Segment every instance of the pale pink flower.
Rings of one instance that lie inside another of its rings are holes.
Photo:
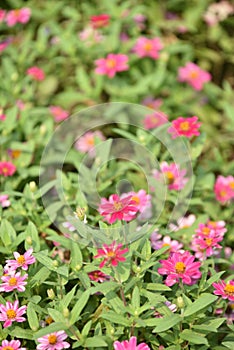
[[[136,206],[136,202],[133,200],[131,195],[126,197],[125,193],[119,197],[117,194],[113,194],[108,198],[110,199],[102,198],[101,199],[101,203],[98,209],[99,213],[103,216],[104,216],[104,220],[111,224],[118,220],[131,221],[135,216],[138,210],[138,207]]]
[[[214,188],[215,195],[217,200],[222,204],[230,203],[231,199],[234,199],[234,177],[232,176],[228,176],[226,177],[219,175],[216,180]]]
[[[91,20],[91,24],[94,29],[105,27],[109,25],[110,17],[108,14],[99,14],[101,15],[91,16],[90,22]]]
[[[104,37],[99,31],[95,29],[91,26],[88,26],[82,30],[79,34],[79,36],[80,40],[85,42],[86,46],[90,46],[94,44],[96,44],[102,41],[103,41]]]
[[[66,349],[70,347],[70,345],[68,342],[64,341],[67,337],[67,334],[64,332],[66,331],[60,330],[62,331],[55,332],[44,336],[37,339],[37,341],[41,344],[38,344],[36,349],[39,350],[59,350]]]
[[[19,109],[20,111],[25,110],[26,106],[25,102],[22,102],[24,101],[20,99],[16,101],[16,105]]]
[[[128,63],[128,56],[123,54],[110,54],[112,53],[108,54],[106,58],[102,58],[95,61],[96,67],[95,72],[98,74],[102,75],[106,75],[110,78],[113,78],[116,74],[118,72],[124,71],[128,70],[129,67],[127,63]]]
[[[188,179],[184,177],[186,175],[186,171],[185,169],[181,170],[179,168],[175,163],[168,164],[167,162],[162,162],[160,166],[160,171],[156,170],[153,171],[153,176],[158,180],[162,182],[166,181],[167,187],[168,185],[169,190],[174,190],[178,191],[184,188],[185,184],[187,183]]]
[[[4,21],[6,15],[6,11],[2,9],[0,9],[0,23]]]
[[[99,267],[101,268],[105,265],[111,265],[115,267],[116,266],[120,263],[118,262],[122,262],[126,260],[127,259],[121,255],[123,255],[128,252],[128,248],[120,249],[122,248],[122,244],[117,244],[116,241],[113,241],[110,245],[104,244],[103,243],[103,247],[97,250],[98,254],[93,257],[96,258],[104,258],[104,260],[100,263]]]
[[[153,97],[149,96],[150,97],[146,97],[141,103],[145,106],[152,109],[157,110],[160,108],[163,103],[163,100],[159,98],[155,99]]]
[[[21,342],[18,340],[13,340],[9,341],[7,340],[3,340],[1,346],[0,345],[0,350],[26,350],[26,348],[21,347]]]
[[[25,291],[25,285],[28,283],[24,280],[27,279],[28,275],[26,274],[22,276],[20,272],[16,273],[15,272],[8,274],[2,276],[1,279],[3,282],[0,286],[0,291],[3,292],[10,292],[16,289],[18,292],[22,292]]]
[[[231,301],[234,301],[234,280],[230,281],[226,283],[225,281],[221,280],[221,281],[217,283],[213,283],[212,285],[215,289],[215,291],[213,292],[215,295],[219,295],[222,296],[223,299],[227,299]]]
[[[137,207],[139,212],[143,214],[146,210],[152,207],[151,202],[151,195],[147,194],[145,190],[142,189],[137,192],[130,192],[126,193],[126,196],[131,195],[132,195],[132,198],[131,198],[135,203],[136,207]]]
[[[67,228],[70,232],[73,232],[77,229],[69,222],[63,222],[62,226],[63,224],[63,227]]]
[[[152,39],[151,39],[144,37],[139,37],[132,51],[136,53],[138,57],[150,57],[154,59],[158,59],[159,57],[159,51],[162,50],[163,46],[162,42],[161,42],[160,38],[156,37]]]
[[[141,14],[136,14],[133,18],[134,22],[136,23],[138,28],[141,30],[143,30],[145,27],[146,16],[145,16]]]
[[[27,69],[27,74],[31,76],[34,80],[39,81],[43,81],[45,79],[45,75],[44,71],[40,68],[36,66],[34,66]]]
[[[9,207],[11,203],[10,204],[9,196],[7,195],[0,195],[0,206],[1,204],[2,208]]]
[[[173,139],[178,138],[176,137],[184,136],[188,138],[192,138],[191,137],[200,135],[199,129],[201,125],[202,124],[198,122],[198,117],[195,116],[187,118],[179,117],[175,120],[172,121],[172,126],[169,127],[168,131],[172,136]]]
[[[4,177],[13,176],[16,171],[16,168],[14,164],[10,162],[6,161],[1,161],[0,164],[0,175],[3,175]]]
[[[162,267],[158,269],[158,273],[162,275],[168,275],[165,281],[166,286],[171,286],[177,283],[181,280],[183,284],[191,285],[195,283],[201,276],[200,268],[201,264],[200,262],[194,262],[195,257],[191,255],[188,251],[181,253],[177,252],[173,253],[167,260],[161,260]]]
[[[28,22],[30,18],[31,14],[31,10],[32,9],[24,7],[26,8],[16,9],[12,10],[7,13],[6,18],[6,22],[9,27],[11,27],[18,23],[22,23],[24,24]]]
[[[54,119],[56,122],[60,122],[68,118],[69,116],[69,112],[63,109],[59,106],[50,106],[49,108],[50,112],[54,118]]]
[[[209,26],[213,26],[220,22],[224,20],[230,15],[234,13],[234,9],[233,5],[229,3],[230,2],[224,0],[217,3],[214,3],[210,4],[207,10],[203,16],[203,17],[205,21]]]
[[[211,74],[203,70],[197,65],[195,63],[189,62],[183,67],[179,67],[178,80],[181,82],[186,82],[196,90],[198,91],[202,90],[204,83],[209,82],[211,79]]]
[[[168,251],[166,251],[171,253],[178,252],[182,252],[181,248],[183,247],[183,244],[178,242],[177,240],[172,240],[170,236],[164,236],[162,240],[155,241],[152,237],[151,243],[152,241],[152,247],[156,250],[160,249],[164,247],[168,247]]]
[[[16,252],[13,253],[15,260],[6,260],[7,266],[10,267],[15,270],[20,267],[24,270],[28,270],[28,265],[34,264],[36,260],[34,256],[32,256],[33,248],[29,248],[23,255],[20,255],[20,253]]]
[[[0,321],[5,321],[3,325],[4,328],[6,328],[12,325],[12,322],[16,321],[17,322],[23,322],[27,319],[21,316],[26,312],[27,306],[21,306],[19,309],[19,301],[17,300],[13,302],[15,303],[7,302],[6,303],[6,307],[4,304],[0,304]]]
[[[191,214],[187,217],[183,217],[177,220],[177,225],[171,224],[169,224],[169,228],[173,231],[175,232],[179,230],[180,229],[188,228],[188,227],[192,226],[196,219],[196,216],[192,214]]]
[[[105,137],[101,131],[97,130],[93,132],[89,131],[87,132],[77,140],[75,144],[75,148],[82,153],[89,153],[89,156],[93,158],[94,156],[95,158],[95,141],[104,141],[105,139]]]
[[[150,350],[149,346],[145,343],[139,343],[141,344],[137,345],[137,338],[134,336],[132,336],[129,341],[127,340],[121,341],[123,342],[115,341],[113,345],[114,346],[114,350]]]
[[[222,236],[227,232],[227,228],[224,226],[226,225],[225,221],[214,221],[208,220],[207,222],[207,226],[209,227],[216,232],[217,235]]]
[[[164,124],[168,123],[168,116],[164,113],[161,111],[156,111],[148,115],[146,115],[143,121],[144,127],[147,130],[153,129],[158,127]]]

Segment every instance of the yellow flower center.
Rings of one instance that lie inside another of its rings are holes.
[[[190,78],[194,79],[198,78],[199,75],[197,71],[191,71],[190,74]]]
[[[24,255],[20,255],[17,259],[17,262],[22,265],[26,262],[25,261]]]
[[[208,246],[211,246],[213,242],[213,239],[211,238],[206,238],[205,241]]]
[[[216,228],[217,226],[216,222],[212,221],[209,221],[208,224],[213,227]]]
[[[3,167],[2,170],[3,173],[8,173],[8,168],[7,167]]]
[[[150,51],[151,50],[153,46],[151,42],[146,42],[144,45],[145,52],[146,51]]]
[[[91,136],[89,137],[88,137],[86,141],[88,146],[94,146],[94,138],[95,137]]]
[[[229,296],[234,296],[234,285],[232,285],[228,283],[225,287],[224,290],[225,293]]]
[[[52,334],[48,336],[48,338],[49,344],[53,345],[56,344],[57,340],[57,339],[56,335]]]
[[[234,189],[234,181],[231,181],[229,184],[230,188],[233,189]]]
[[[8,282],[10,286],[14,286],[17,285],[17,279],[15,277],[11,277]]]
[[[13,159],[15,159],[19,157],[21,153],[21,151],[19,150],[12,150],[11,155]]]
[[[221,197],[225,197],[227,194],[228,193],[224,190],[222,190],[221,192],[220,190],[220,195]]]
[[[123,208],[123,204],[120,202],[116,202],[116,200],[113,204],[115,210],[118,211],[122,209]]]
[[[186,122],[182,122],[180,125],[180,130],[184,131],[188,131],[190,129],[190,125],[188,121],[184,121]]]
[[[107,253],[107,256],[111,258],[115,256],[116,255],[114,251],[111,251]]]
[[[107,59],[106,66],[107,64],[107,68],[114,68],[116,65],[116,61],[113,59]]]
[[[7,347],[2,348],[2,350],[14,350],[14,348],[10,346],[5,346]]]
[[[136,201],[136,204],[140,204],[140,200],[138,196],[133,196],[132,199],[135,203]]]
[[[202,229],[202,233],[206,235],[210,233],[210,228],[206,227],[203,227]]]
[[[45,320],[46,324],[48,324],[48,325],[52,323],[53,321],[52,317],[50,316],[48,316]]]
[[[167,182],[168,184],[172,184],[174,181],[174,174],[170,171],[166,171],[165,174],[167,178]]]
[[[177,262],[175,265],[175,267],[176,273],[181,274],[179,273],[184,273],[186,268],[186,265],[182,262]]]
[[[16,317],[16,313],[15,310],[11,309],[7,310],[6,312],[8,319],[14,319]]]

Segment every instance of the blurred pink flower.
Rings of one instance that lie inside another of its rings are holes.
[[[141,220],[145,220],[149,219],[152,215],[152,208],[151,199],[151,195],[147,194],[145,190],[142,189],[137,192],[130,192],[126,193],[126,196],[131,195],[132,195],[132,200],[135,201],[136,207],[138,208],[139,212],[138,219]]]
[[[179,242],[176,240],[172,240],[170,236],[164,236],[162,240],[161,239],[156,241],[157,240],[153,239],[154,237],[150,236],[152,237],[151,242],[152,248],[156,250],[161,249],[161,248],[166,246],[168,247],[168,251],[166,251],[171,253],[178,252],[182,252],[181,249],[182,247],[183,249],[183,244]]]
[[[29,75],[35,80],[38,81],[43,81],[45,79],[45,75],[44,71],[40,68],[36,66],[35,66],[28,68],[27,73]]]
[[[0,161],[0,175],[3,175],[4,177],[13,176],[16,171],[16,168],[14,164],[10,162],[6,161],[2,161],[1,163]]]
[[[41,344],[38,344],[36,349],[39,350],[59,350],[66,349],[70,347],[70,345],[68,342],[64,341],[67,337],[67,334],[65,333],[66,332],[62,330],[57,332],[51,333],[37,339],[37,341]]]
[[[90,131],[86,133],[77,140],[75,144],[75,148],[82,153],[90,153],[88,154],[92,157],[95,157],[95,139],[103,141],[105,140],[105,137],[101,131],[97,130],[93,132]]]
[[[6,15],[6,11],[2,9],[0,9],[0,23],[4,21]]]
[[[6,115],[4,114],[0,114],[0,120],[3,121],[6,119]]]
[[[103,41],[104,38],[102,34],[97,30],[90,26],[88,26],[82,30],[79,34],[79,37],[81,41],[84,41],[87,46],[91,46],[92,45],[100,42]]]
[[[153,171],[153,176],[158,180],[162,182],[166,182],[168,186],[169,190],[174,190],[178,191],[184,188],[185,184],[187,183],[188,179],[184,177],[186,173],[185,169],[180,170],[178,166],[174,163],[169,164],[166,162],[162,162],[160,165],[160,171],[156,170]]]
[[[134,336],[132,336],[129,341],[125,340],[121,342],[117,341],[114,342],[113,347],[114,345],[114,350],[150,350],[149,346],[145,343],[139,343],[141,344],[137,345],[137,338]]]
[[[95,72],[98,74],[102,75],[106,75],[110,78],[113,78],[116,74],[118,72],[124,71],[128,70],[128,56],[123,54],[110,54],[112,53],[108,54],[106,58],[102,58],[95,61],[96,67]]]
[[[172,126],[169,127],[168,131],[172,136],[173,140],[174,139],[178,137],[183,136],[190,138],[194,136],[198,136],[201,134],[198,130],[202,124],[198,122],[198,117],[194,116],[193,117],[187,118],[179,117],[175,120],[172,121]]]
[[[95,260],[97,258],[104,258],[104,260],[100,263],[99,267],[101,268],[105,265],[111,265],[115,267],[116,266],[120,263],[118,262],[122,262],[126,260],[127,259],[121,255],[123,255],[128,252],[128,248],[120,249],[122,248],[122,244],[117,244],[114,240],[110,245],[104,244],[103,243],[103,247],[97,250],[98,254],[94,256]]]
[[[209,82],[211,79],[211,74],[203,70],[197,65],[195,63],[189,62],[183,67],[179,68],[178,76],[178,80],[181,82],[186,82],[196,90],[198,91],[202,90],[204,83]]]
[[[12,10],[7,13],[6,18],[6,22],[9,27],[11,27],[18,23],[23,23],[23,24],[28,22],[30,18],[31,14],[31,10],[32,9],[24,7],[26,8],[16,9]]]
[[[28,265],[30,265],[36,262],[36,260],[34,256],[32,256],[33,248],[29,248],[23,255],[20,255],[20,253],[16,252],[13,253],[15,260],[6,260],[7,266],[15,270],[20,267],[21,268],[24,270],[28,270]]]
[[[145,106],[152,109],[157,110],[160,108],[163,103],[163,100],[159,98],[156,99],[150,96],[148,97],[146,97],[141,103]]]
[[[192,285],[195,281],[201,277],[201,273],[199,269],[202,263],[198,262],[194,262],[195,257],[191,255],[188,251],[181,253],[175,252],[166,260],[161,260],[162,267],[158,269],[158,273],[162,275],[168,275],[165,281],[166,286],[171,286],[180,281],[181,278],[183,284]]]
[[[12,40],[13,39],[9,38],[1,42],[0,43],[0,53],[4,51],[9,45],[12,41]]]
[[[137,14],[135,15],[134,15],[133,19],[139,29],[142,30],[145,28],[145,22],[147,18],[142,14]]]
[[[7,195],[0,195],[0,206],[1,204],[2,208],[9,207],[11,203],[10,204],[9,196]]]
[[[212,285],[215,289],[215,291],[213,292],[215,295],[219,295],[222,296],[223,299],[227,299],[231,301],[234,301],[234,280],[230,281],[226,283],[225,281],[221,280],[221,281],[217,283],[213,283]]]
[[[21,347],[21,344],[19,340],[13,340],[9,341],[7,340],[3,340],[1,346],[0,345],[0,350],[26,350],[26,348]]]
[[[162,112],[160,111],[156,111],[151,114],[147,115],[146,114],[144,121],[143,119],[144,128],[147,130],[153,129],[158,127],[164,124],[168,123],[168,116]]]
[[[150,57],[154,59],[158,59],[159,57],[159,51],[162,50],[163,46],[161,41],[160,38],[156,37],[152,39],[149,39],[145,37],[139,37],[134,47],[133,48],[133,52],[135,52],[137,56],[142,58],[145,57]]]
[[[91,280],[97,282],[103,282],[107,280],[109,280],[110,276],[109,276],[105,274],[102,271],[96,270],[95,271],[89,272],[88,275],[90,279]]]
[[[16,101],[16,105],[19,109],[20,111],[24,110],[26,106],[25,102],[22,102],[24,101],[20,99]]]
[[[105,27],[109,25],[110,17],[108,14],[101,14],[99,15],[91,16],[90,22],[91,20],[91,25],[92,25],[94,29]]]
[[[215,195],[217,200],[222,204],[225,204],[231,201],[231,199],[234,199],[234,177],[232,176],[231,175],[226,177],[219,175],[216,180],[214,188]]]
[[[13,302],[15,303],[7,302],[6,303],[6,307],[4,304],[0,304],[0,321],[5,321],[3,325],[4,328],[11,326],[13,321],[19,322],[23,322],[27,319],[21,316],[26,312],[27,306],[21,306],[19,309],[19,301],[17,300]]]
[[[54,118],[54,119],[56,122],[60,122],[68,118],[69,116],[69,112],[63,109],[59,106],[50,106],[49,108],[50,112]]]
[[[3,292],[10,292],[16,289],[18,292],[22,292],[25,291],[25,285],[28,283],[24,280],[27,279],[28,275],[26,274],[22,276],[20,272],[16,273],[14,270],[14,272],[2,276],[1,279],[3,282],[0,286],[0,291]]]
[[[213,26],[220,22],[224,20],[230,15],[234,13],[234,9],[233,5],[229,3],[230,2],[224,0],[217,3],[214,3],[210,4],[207,10],[203,16],[203,17],[205,21],[209,26]]]
[[[177,225],[171,224],[169,224],[170,229],[175,232],[175,231],[179,231],[177,230],[187,228],[189,227],[195,222],[196,218],[196,216],[192,214],[191,214],[187,217],[183,217],[177,220]]]
[[[208,257],[214,255],[217,250],[222,248],[223,247],[217,243],[221,241],[222,241],[223,237],[217,236],[214,231],[212,231],[208,234],[200,235],[197,234],[193,236],[191,249],[195,252],[195,256],[200,260],[204,260]]]
[[[77,229],[69,222],[63,222],[62,226],[63,224],[63,227],[68,228],[68,230],[71,232],[73,232]]]

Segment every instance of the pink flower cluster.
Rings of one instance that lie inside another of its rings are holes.
[[[183,67],[179,67],[178,80],[181,82],[185,82],[189,84],[193,89],[198,91],[202,90],[203,86],[207,81],[208,83],[211,79],[211,74],[203,70],[197,65],[195,63],[189,62]]]
[[[166,183],[167,185],[169,190],[174,190],[178,191],[184,188],[184,187],[188,180],[185,176],[186,174],[186,170],[184,169],[180,170],[178,166],[174,163],[169,164],[165,161],[160,164],[160,171],[156,170],[153,171],[153,176],[158,180],[163,183],[167,182]]]
[[[45,78],[45,74],[43,70],[37,66],[33,66],[27,69],[27,75],[31,76],[34,79],[32,80],[39,81],[43,81]]]
[[[202,124],[198,122],[198,117],[194,116],[189,118],[178,117],[177,119],[172,121],[172,125],[168,130],[168,131],[172,136],[173,140],[174,139],[178,137],[183,136],[190,138],[194,136],[199,136],[200,134],[199,129],[201,125]]]
[[[233,198],[234,200],[234,177],[230,175],[226,177],[219,175],[215,183],[214,190],[216,198],[221,204],[224,204],[229,203]]]
[[[230,15],[234,13],[234,7],[232,4],[225,0],[222,0],[221,2],[215,3],[210,4],[208,8],[203,17],[205,21],[209,26],[213,26],[224,20]]]
[[[31,16],[31,9],[29,8],[23,7],[25,8],[11,10],[7,12],[5,10],[1,9],[0,10],[0,22],[1,22],[5,21],[8,26],[11,27],[12,27],[18,23],[20,23],[24,24],[28,22]]]
[[[9,207],[11,203],[10,204],[9,196],[7,195],[0,195],[0,206],[1,204],[2,208]]]
[[[120,72],[128,70],[128,56],[123,54],[110,54],[112,53],[108,54],[106,58],[101,58],[95,61],[96,67],[95,72],[98,74],[102,75],[106,75],[110,78],[112,78],[115,76],[117,72]]]
[[[3,340],[1,346],[0,345],[0,350],[26,350],[26,348],[21,347],[21,342],[18,340],[13,340],[9,341],[7,340]]]
[[[69,116],[69,112],[63,109],[59,106],[50,106],[49,108],[50,112],[54,118],[54,119],[56,122],[60,122],[68,118]]]
[[[225,227],[225,222],[223,221],[213,222],[215,221],[209,221],[205,224],[200,223],[198,229],[195,230],[196,234],[194,235],[193,236],[192,245],[192,249],[195,253],[195,255],[198,259],[203,260],[213,255],[218,251],[216,250],[219,250],[223,247],[219,244],[223,239],[224,234],[227,230]]]

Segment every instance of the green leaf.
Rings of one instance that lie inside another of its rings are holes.
[[[99,336],[94,336],[96,337],[88,338],[86,339],[85,342],[84,346],[88,348],[96,347],[100,347],[102,346],[107,347],[108,345],[104,339],[106,338]]]
[[[205,294],[201,294],[198,299],[186,308],[184,314],[185,317],[190,316],[216,301],[218,298],[218,297],[212,294],[204,293]]]
[[[204,322],[203,324],[195,325],[194,324],[193,329],[198,330],[206,331],[211,332],[217,332],[217,330],[220,326],[222,323],[226,321],[226,318],[217,318],[219,319],[208,320],[202,321]]]
[[[77,243],[73,243],[72,245],[71,243],[71,258],[70,265],[73,269],[74,268],[78,265],[82,265],[83,259],[81,251]]]
[[[33,222],[30,221],[26,229],[26,236],[30,236],[32,240],[33,243],[32,244],[35,252],[39,251],[40,249],[40,242],[37,228],[36,227]],[[32,246],[28,244],[26,240],[25,243],[25,248],[26,250]]]
[[[55,322],[59,323],[63,323],[64,321],[64,317],[61,312],[60,312],[57,310],[50,308],[48,308],[48,312],[49,314]]]
[[[159,325],[154,328],[153,333],[157,332],[157,333],[165,331],[176,325],[181,321],[181,317],[178,315],[172,314],[172,315],[161,318],[160,321],[161,321]]]
[[[131,322],[126,318],[125,317],[118,314],[112,311],[107,312],[109,313],[104,313],[100,315],[100,318],[102,318],[116,324],[122,325],[128,327],[130,326]]]
[[[38,339],[38,338],[48,334],[62,330],[65,330],[69,328],[69,324],[68,326],[65,322],[55,322],[44,328],[39,330],[39,331],[35,333],[33,337],[35,340]],[[18,338],[18,335],[17,336]]]
[[[39,323],[37,315],[34,308],[34,304],[31,302],[29,302],[27,308],[27,313],[28,321],[30,328],[34,331],[36,331],[39,327]]]
[[[181,339],[189,341],[189,343],[198,344],[204,344],[208,346],[209,345],[207,339],[203,336],[199,334],[188,329],[186,329],[181,332],[183,333],[180,333],[180,337]]]
[[[136,286],[133,291],[132,296],[132,300],[131,305],[132,303],[133,308],[137,310],[140,306],[140,297],[139,288]]]
[[[57,271],[57,268],[54,266],[53,261],[53,260],[49,258],[46,254],[47,251],[42,251],[40,252],[34,254],[34,255],[38,262],[39,261],[42,265],[46,266],[49,270],[53,271]]]
[[[50,270],[45,267],[43,267],[32,277],[30,283],[31,281],[32,286],[37,283],[40,284],[42,284],[49,276],[51,272],[50,271]]]
[[[160,291],[171,291],[171,288],[163,284],[157,283],[149,283],[144,286],[147,290]]]
[[[60,302],[61,307],[63,308],[67,308],[72,300],[75,294],[76,290],[76,287],[78,286],[74,286],[71,291],[66,294]]]
[[[71,312],[71,314],[70,323],[73,324],[78,320],[83,309],[87,303],[89,299],[90,293],[89,289],[88,291],[87,289],[82,295],[81,297],[76,303]]]
[[[33,332],[34,331],[30,330],[23,329],[19,327],[15,327],[11,332],[11,336],[14,337],[22,339],[26,339],[31,340],[33,339]]]
[[[3,219],[1,223],[0,232],[0,236],[3,243],[5,247],[10,246],[12,243],[13,245],[16,238],[16,233],[14,229],[10,223],[5,219]]]

